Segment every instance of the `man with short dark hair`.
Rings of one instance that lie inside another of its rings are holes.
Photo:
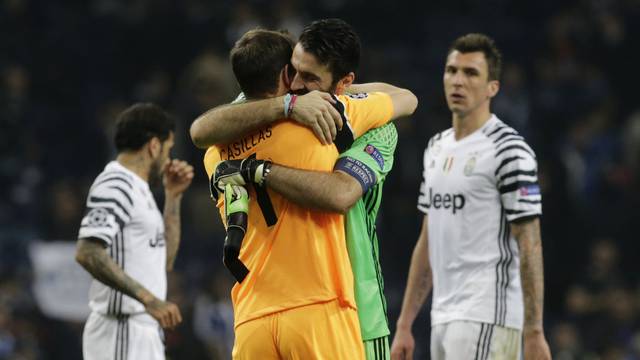
[[[91,313],[84,328],[83,339],[83,359],[164,359],[164,346],[160,328],[173,328],[183,320],[176,305],[166,301],[167,283],[166,270],[172,270],[180,242],[180,205],[183,193],[189,186],[193,178],[193,168],[184,161],[171,160],[169,155],[174,143],[174,120],[158,106],[151,104],[135,104],[119,114],[116,125],[115,143],[118,154],[116,160],[107,164],[104,170],[95,180],[89,191],[86,205],[87,209],[79,231],[76,259],[94,278],[89,294]],[[165,196],[164,219],[158,208],[149,187],[164,183]]]
[[[492,39],[482,34],[469,34],[454,40],[447,56],[443,80],[447,103],[452,115],[452,127],[431,137],[424,154],[423,180],[417,207],[424,215],[421,231],[412,256],[407,286],[392,348],[392,359],[413,359],[414,340],[411,331],[412,324],[429,293],[433,288],[431,315],[431,359],[520,359],[521,340],[524,336],[524,359],[550,359],[550,353],[543,331],[543,268],[539,221],[541,213],[541,199],[535,154],[520,135],[490,112],[490,100],[498,93],[501,62],[501,55]]]
[[[260,29],[255,29],[247,32],[232,49],[229,56],[234,74],[245,97],[249,99],[261,99],[271,97],[283,90],[277,88],[281,84],[287,86],[295,73],[293,67],[288,66],[291,56],[286,56],[294,45],[294,41],[287,33]],[[278,81],[281,76],[283,81]]]

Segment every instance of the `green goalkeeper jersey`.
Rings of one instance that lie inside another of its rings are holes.
[[[381,203],[383,183],[393,164],[398,135],[394,125],[390,123],[379,128],[371,130],[356,139],[350,148],[341,154],[337,164],[348,162],[360,168],[364,168],[371,184],[366,192],[347,213],[345,224],[347,247],[354,277],[355,292],[362,337],[365,341],[389,335],[386,300],[384,294],[384,284],[379,261],[379,248],[376,230],[376,217]],[[336,170],[344,170],[337,166]]]

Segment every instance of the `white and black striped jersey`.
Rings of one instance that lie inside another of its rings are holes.
[[[429,255],[433,276],[433,299],[431,315],[432,325],[458,320],[468,320],[490,323],[522,330],[523,318],[523,301],[520,278],[518,244],[510,232],[509,222],[541,214],[541,198],[537,175],[537,164],[534,152],[517,132],[494,115],[477,131],[457,141],[452,128],[434,136],[429,142],[424,154],[423,181],[418,202],[418,209],[428,215],[428,231]]]
[[[110,255],[119,266],[131,277],[160,299],[165,300],[167,287],[166,270],[166,251],[164,233],[164,221],[147,182],[117,162],[112,160],[95,180],[89,191],[86,206],[86,214],[82,220],[78,238],[95,238],[104,241]],[[134,314],[145,312],[144,306],[136,300],[94,279],[89,292],[90,307],[93,311],[107,315]]]

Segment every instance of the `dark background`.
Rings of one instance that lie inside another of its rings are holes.
[[[545,330],[555,359],[640,359],[640,247],[634,226],[639,223],[640,107],[637,101],[640,25],[640,0],[551,1],[455,0],[445,2],[337,0],[314,1],[150,0],[90,0],[84,1],[0,0],[0,359],[81,359],[81,324],[49,319],[36,306],[30,286],[33,279],[27,248],[34,239],[75,241],[88,187],[115,152],[111,140],[115,115],[135,101],[152,101],[168,109],[178,120],[174,156],[189,160],[196,168],[196,178],[183,203],[183,239],[175,271],[170,278],[170,299],[179,303],[186,320],[177,331],[167,333],[167,352],[172,359],[227,358],[232,336],[228,290],[232,281],[220,265],[223,231],[216,210],[209,199],[201,152],[191,145],[187,129],[196,116],[216,105],[231,101],[238,91],[227,61],[228,50],[244,31],[255,27],[286,28],[297,36],[304,25],[316,18],[341,17],[353,25],[363,41],[363,55],[356,81],[385,81],[413,90],[421,102],[414,116],[396,122],[400,135],[394,170],[388,179],[378,225],[390,320],[393,332],[403,295],[410,258],[422,218],[416,207],[424,145],[431,136],[451,125],[442,90],[442,73],[447,47],[453,39],[468,32],[484,32],[495,38],[505,57],[501,91],[491,110],[524,135],[537,154],[543,195],[542,225],[545,263]],[[414,325],[418,359],[428,358],[428,313],[424,311]]]

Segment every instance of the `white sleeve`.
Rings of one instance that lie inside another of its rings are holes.
[[[495,172],[497,179],[497,186],[500,193],[501,201],[507,216],[507,220],[511,222],[522,218],[541,215],[542,211],[541,202],[541,194],[538,182],[537,169],[537,160],[533,151],[522,138],[504,142],[497,147],[496,152],[497,167]]]
[[[103,240],[109,247],[117,234],[122,231],[125,225],[131,221],[131,216],[133,209],[133,201],[131,196],[132,188],[129,188],[126,183],[114,181],[107,181],[91,187],[87,198],[85,215],[81,222],[78,238],[97,238]]]

